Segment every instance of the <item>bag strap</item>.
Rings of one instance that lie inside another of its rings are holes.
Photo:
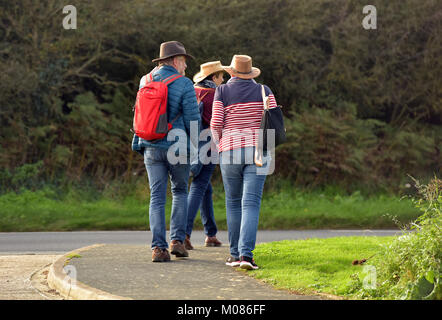
[[[254,161],[255,165],[259,167],[263,167],[263,151],[262,146],[259,141],[259,139],[258,139],[255,146]],[[265,94],[265,90],[264,85],[261,84],[261,92],[263,104],[264,111],[269,109],[269,99]]]
[[[172,125],[173,125],[173,124],[182,114],[180,111],[175,118],[169,123]]]
[[[264,109],[267,110],[269,109],[269,99],[265,94],[264,84],[263,86],[261,83],[261,92],[262,96],[263,104]]]
[[[162,82],[166,84],[167,85],[181,77],[183,76],[178,74],[174,74],[168,77],[163,80],[159,80]],[[153,74],[152,76],[153,71],[146,75],[146,84],[152,82],[153,82]]]
[[[183,76],[179,74],[174,74],[163,80],[161,81],[164,83],[167,85],[168,85],[179,78],[180,78]],[[175,118],[169,123],[172,125],[182,114],[180,111]]]
[[[183,76],[179,74],[175,74],[173,75],[172,75],[168,77],[161,81],[164,83],[167,85],[168,85],[179,78],[180,78]]]
[[[213,88],[210,88],[198,86],[194,85],[196,86],[193,87],[198,88],[208,91],[214,91],[217,89]]]
[[[202,96],[197,96],[197,103],[199,104],[209,92],[205,92]]]
[[[145,85],[146,85],[151,82],[153,82],[153,78],[152,74],[154,70],[153,69],[150,73],[145,76]]]

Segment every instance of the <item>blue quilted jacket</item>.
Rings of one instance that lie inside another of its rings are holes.
[[[168,103],[167,108],[168,120],[169,124],[180,112],[181,114],[173,124],[173,129],[181,129],[185,131],[187,135],[187,146],[183,145],[183,139],[176,137],[174,141],[167,141],[167,136],[161,140],[155,143],[151,143],[141,138],[134,134],[132,142],[132,150],[136,151],[143,155],[145,147],[153,147],[167,149],[179,139],[180,147],[187,147],[187,152],[189,155],[190,149],[189,150],[190,121],[198,121],[197,127],[198,131],[197,133],[199,136],[199,131],[201,119],[199,111],[193,82],[188,77],[181,77],[168,85]],[[164,79],[174,74],[178,74],[178,71],[172,66],[165,65],[152,73],[155,82],[158,78]],[[145,85],[145,75],[140,82],[140,88]]]

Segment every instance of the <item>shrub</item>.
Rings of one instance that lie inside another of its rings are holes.
[[[442,223],[442,180],[435,178],[427,185],[421,185],[415,180],[421,198],[415,200],[416,206],[424,212],[417,220],[410,224],[411,232],[405,232],[375,256],[373,263],[376,267],[377,283],[376,289],[363,288],[360,281],[357,277],[353,277],[353,288],[361,298],[418,299],[442,299],[441,276],[441,263],[442,253],[441,249],[442,239],[441,227]]]
[[[12,190],[17,192],[22,189],[30,189],[34,190],[42,187],[42,182],[41,184],[40,178],[42,171],[43,165],[43,161],[39,161],[32,164],[25,164],[16,168],[11,172],[8,168],[0,170],[0,192],[4,192]]]

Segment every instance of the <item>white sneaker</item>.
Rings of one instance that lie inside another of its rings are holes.
[[[237,267],[240,266],[240,262],[239,258],[235,258],[232,256],[230,256],[226,261],[226,265],[233,267]]]

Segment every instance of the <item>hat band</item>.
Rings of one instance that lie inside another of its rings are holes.
[[[254,71],[252,70],[248,72],[241,72],[235,69],[234,67],[230,66],[230,67],[235,73],[244,74],[250,74]]]

